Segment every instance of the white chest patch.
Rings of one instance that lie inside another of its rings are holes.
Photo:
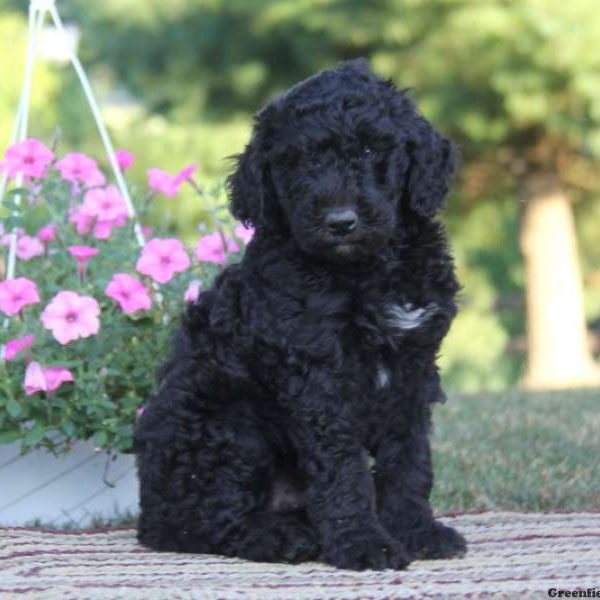
[[[384,312],[387,325],[399,335],[406,331],[414,330],[422,325],[438,310],[438,306],[432,302],[425,307],[415,307],[410,302],[402,305],[398,304],[390,304],[386,306]]]
[[[384,365],[380,364],[377,369],[375,380],[375,384],[377,389],[381,389],[385,388],[389,385],[390,381],[390,373],[388,369]]]

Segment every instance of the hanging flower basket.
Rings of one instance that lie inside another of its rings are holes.
[[[193,301],[202,287],[230,260],[234,260],[252,233],[241,226],[229,233],[222,229],[201,237],[191,249],[176,237],[142,227],[142,244],[135,236],[135,226],[144,220],[155,196],[162,193],[176,200],[180,186],[190,183],[204,202],[206,194],[193,178],[196,168],[193,164],[174,176],[154,168],[148,172],[148,189],[136,203],[139,221],[129,216],[126,203],[118,188],[110,184],[95,160],[82,154],[70,153],[59,157],[40,140],[27,139],[6,149],[2,168],[9,180],[22,179],[21,185],[5,194],[3,228],[0,232],[4,261],[0,260],[0,312],[4,314],[0,369],[0,444],[20,440],[24,449],[39,445],[58,453],[69,449],[75,440],[92,440],[96,447],[130,451],[134,421],[155,386],[155,370],[168,342],[170,332],[186,301]],[[6,279],[7,254],[13,241],[16,261],[13,277]],[[121,170],[131,165],[132,155],[117,152]]]
[[[125,150],[115,152],[87,77],[74,49],[69,56],[95,120],[114,179],[114,186],[94,158],[73,151],[57,157],[55,148],[27,136],[29,106],[39,35],[48,16],[61,36],[67,34],[54,0],[30,0],[28,42],[22,90],[11,141],[0,164],[0,444],[21,443],[21,450],[44,446],[55,454],[65,453],[80,439],[97,448],[131,451],[134,421],[154,387],[156,367],[166,349],[171,327],[187,301],[194,301],[200,290],[244,245],[253,233],[238,224],[233,237],[215,220],[218,230],[199,239],[194,250],[166,231],[152,231],[142,227],[155,195],[162,194],[175,201],[181,185],[190,184],[208,209],[223,192],[216,188],[209,194],[193,179],[198,166],[190,164],[175,175],[156,168],[148,170],[148,189],[132,199],[124,174],[135,158]]]

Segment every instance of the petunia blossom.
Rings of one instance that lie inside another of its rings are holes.
[[[120,220],[127,217],[127,211],[125,203],[118,189],[114,186],[109,186],[103,189],[96,189],[88,191],[85,196],[81,211],[85,215],[96,218],[100,222],[105,222],[116,223],[121,221],[123,225],[126,224]]]
[[[115,273],[107,286],[105,292],[107,296],[117,301],[121,309],[128,314],[132,314],[140,310],[149,310],[153,304],[147,289],[140,280],[126,273]]]
[[[23,337],[10,340],[6,343],[5,348],[4,360],[9,361],[14,360],[17,355],[24,350],[32,346],[36,339],[34,335],[28,335]]]
[[[32,361],[28,366],[25,373],[24,384],[24,388],[27,395],[42,391],[47,392],[53,391],[66,382],[74,382],[73,374],[67,369],[63,367],[43,367],[38,362]]]
[[[184,300],[187,302],[194,302],[198,299],[200,291],[202,287],[202,282],[199,280],[192,280],[189,284],[184,294]]]
[[[235,252],[239,251],[239,246],[231,237],[227,236],[223,238],[219,232],[214,233],[201,237],[199,240],[195,250],[195,256],[200,261],[221,264],[225,263],[229,252]]]
[[[115,186],[108,186],[107,188],[90,190],[86,194],[82,206],[71,210],[69,216],[69,221],[74,223],[78,234],[85,235],[91,232],[97,239],[108,239],[114,227],[122,227],[127,223],[128,214],[124,200]]]
[[[8,316],[13,316],[19,313],[23,307],[40,302],[40,298],[38,292],[35,282],[23,277],[17,278],[0,282],[0,310]]]
[[[54,160],[55,155],[42,141],[33,138],[24,140],[13,145],[8,148],[5,153],[4,168],[9,178],[15,178],[20,172],[25,177],[39,178],[43,177],[49,164]]]
[[[93,159],[81,153],[74,152],[66,155],[54,165],[60,172],[62,178],[73,183],[82,183],[88,186],[100,186],[106,184],[106,178],[99,168],[97,162]]]
[[[99,250],[93,247],[78,245],[70,246],[68,248],[69,253],[75,258],[80,265],[84,266],[90,258],[98,254]]]
[[[79,245],[68,246],[69,253],[74,257],[77,262],[79,276],[82,278],[84,277],[86,271],[87,263],[91,257],[95,256],[100,251],[94,247]]]
[[[123,149],[117,149],[115,152],[116,158],[120,169],[124,171],[131,167],[136,157],[131,153]]]
[[[198,169],[198,166],[195,162],[181,169],[175,176],[176,183],[180,184],[190,179]]]
[[[162,284],[166,283],[171,280],[175,273],[186,270],[191,264],[189,257],[186,252],[181,241],[173,238],[166,239],[154,238],[146,243],[138,260],[135,267],[138,272],[149,276],[155,281]]]
[[[180,186],[175,184],[175,176],[156,168],[147,170],[148,180],[148,186],[153,190],[164,194],[170,198],[176,195]]]
[[[81,208],[74,208],[69,213],[69,222],[75,223],[76,230],[79,235],[85,235],[89,233],[92,229],[95,221],[94,217],[84,214],[81,210]]]
[[[16,253],[19,259],[26,261],[28,261],[37,256],[44,254],[44,246],[38,238],[26,235],[23,235],[17,240]]]
[[[55,338],[60,344],[64,345],[79,338],[85,338],[98,333],[100,325],[99,319],[100,309],[98,302],[90,296],[83,296],[71,291],[66,290],[58,293],[46,307],[42,313],[41,319],[45,328],[51,330]]]
[[[42,227],[37,231],[36,235],[39,240],[45,243],[47,243],[55,240],[56,238],[57,225],[53,222]]]
[[[180,186],[194,174],[198,167],[195,163],[185,167],[174,176],[165,171],[155,168],[147,170],[148,180],[148,186],[155,191],[162,193],[171,198],[175,196],[179,190]]]
[[[240,240],[246,245],[250,242],[253,237],[255,232],[254,228],[250,227],[246,227],[246,226],[242,224],[238,224],[234,229],[234,234],[236,238]]]

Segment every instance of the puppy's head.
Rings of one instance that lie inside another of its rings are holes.
[[[355,60],[322,72],[296,85],[284,95],[273,100],[256,115],[252,139],[237,160],[237,168],[229,178],[232,214],[238,219],[257,228],[258,232],[272,232],[291,235],[305,252],[336,262],[362,260],[376,252],[401,230],[403,215],[412,212],[426,218],[431,217],[442,207],[456,163],[454,147],[420,115],[406,94],[375,75],[364,60]]]

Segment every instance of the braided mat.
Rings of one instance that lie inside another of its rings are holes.
[[[489,512],[443,517],[443,521],[458,528],[469,541],[469,555],[460,560],[414,562],[406,571],[356,572],[341,570],[313,562],[296,566],[247,562],[218,556],[160,553],[151,552],[136,544],[134,529],[77,532],[62,532],[15,528],[0,528],[0,598],[63,599],[123,599],[127,600],[230,599],[350,600],[422,598],[547,598],[549,589],[565,590],[592,589],[600,598],[600,513],[553,513],[549,514]]]

